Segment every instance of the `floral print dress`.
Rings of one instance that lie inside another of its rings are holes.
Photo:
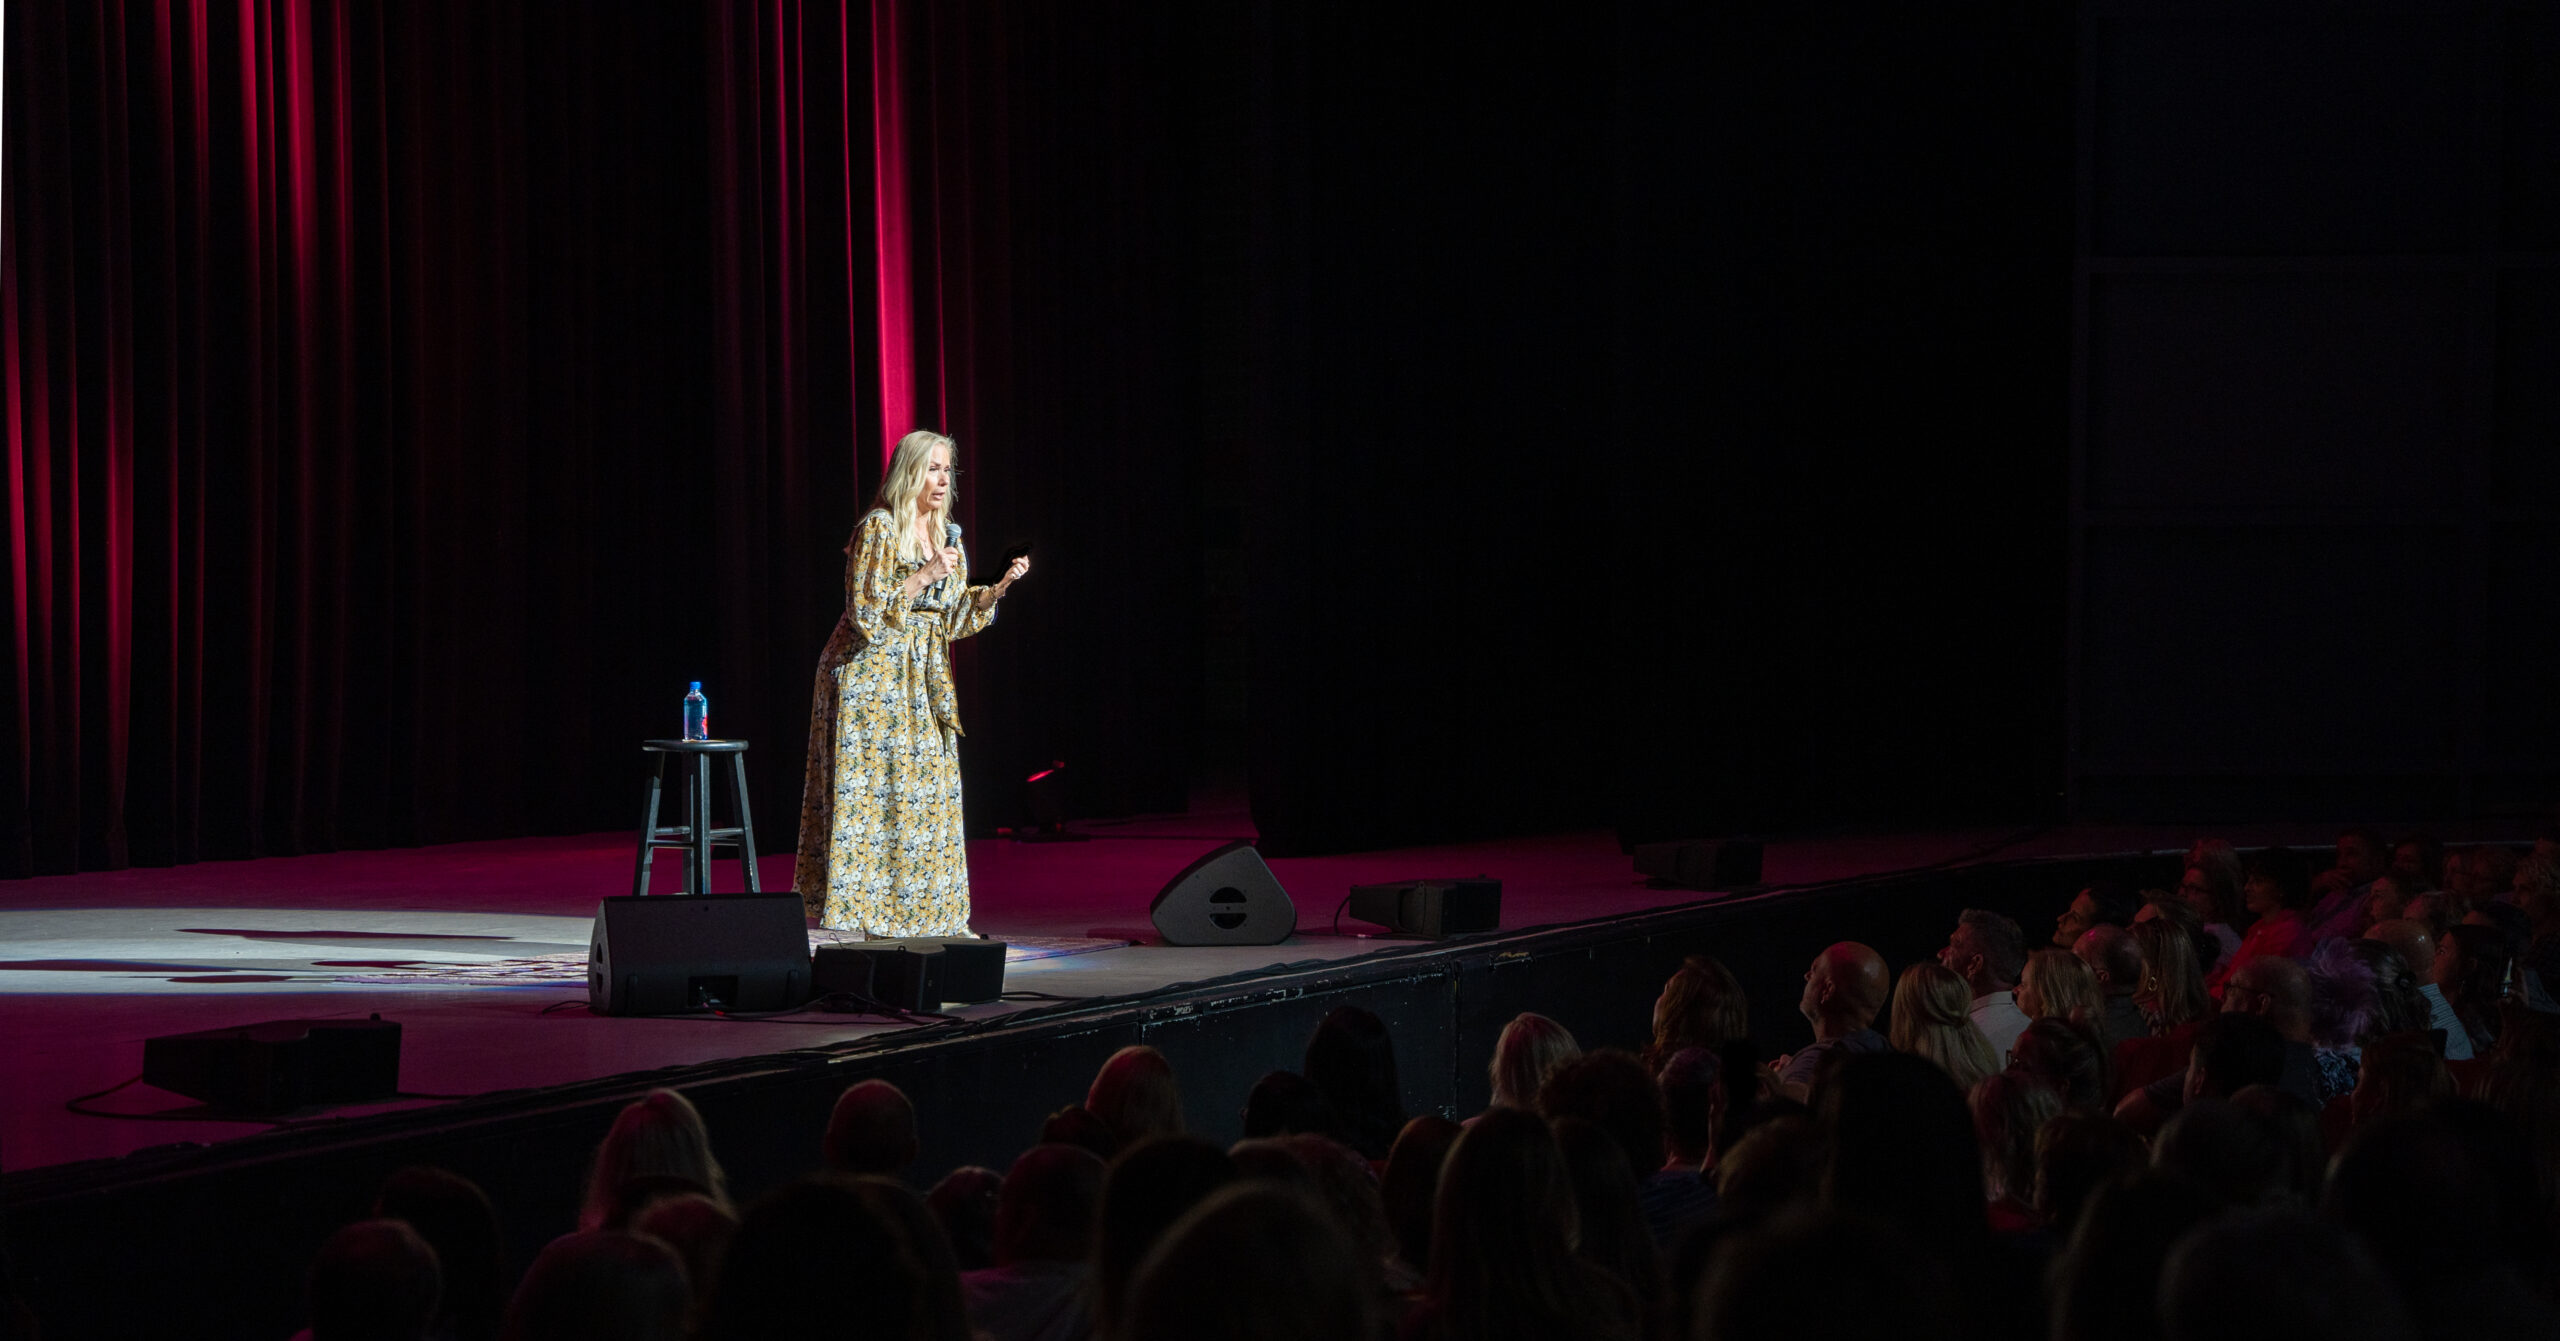
[[[954,574],[905,600],[901,585],[923,565],[899,556],[899,527],[885,511],[873,510],[858,525],[846,565],[846,608],[825,645],[816,670],[794,885],[809,912],[825,927],[891,937],[968,935],[970,910],[956,744],[961,731],[949,667],[948,643],[986,628],[995,612],[976,606],[983,587],[968,587],[965,550]]]

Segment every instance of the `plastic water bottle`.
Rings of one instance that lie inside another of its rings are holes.
[[[684,740],[710,740],[707,725],[707,701],[702,692],[701,681],[689,682],[689,691],[684,700]]]

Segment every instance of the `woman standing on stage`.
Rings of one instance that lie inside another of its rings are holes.
[[[863,517],[847,549],[846,606],[821,655],[816,674],[794,886],[821,925],[885,938],[971,935],[957,742],[961,730],[949,668],[948,643],[986,628],[1003,593],[1028,571],[1028,558],[1018,558],[993,586],[968,586],[966,558],[949,511],[955,490],[954,443],[940,434],[919,430],[902,437],[877,495],[877,507]]]

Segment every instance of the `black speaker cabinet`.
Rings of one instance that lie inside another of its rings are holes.
[[[959,936],[819,945],[811,962],[813,994],[821,997],[842,994],[864,998],[896,1009],[930,1011],[949,1003],[977,1004],[996,1000],[1002,995],[1007,946],[1005,942]]]
[[[753,1012],[795,1008],[810,999],[810,952],[802,903],[796,894],[610,897],[601,901],[593,927],[588,975],[591,1010],[610,1015],[661,1015],[718,1009]]]
[[[1472,878],[1425,880],[1352,886],[1349,897],[1350,916],[1404,933],[1433,939],[1495,930],[1499,924],[1501,881],[1481,876]]]
[[[1718,841],[1701,840],[1640,844],[1634,849],[1634,864],[1640,874],[1678,886],[1703,890],[1723,890],[1758,884],[1762,869],[1762,844],[1755,840],[1733,839]]]
[[[1251,843],[1240,840],[1211,851],[1183,870],[1156,895],[1150,907],[1152,923],[1168,945],[1183,946],[1279,944],[1293,934],[1297,923],[1294,905]]]
[[[144,1081],[152,1086],[198,1099],[214,1108],[253,1113],[279,1113],[315,1104],[355,1103],[390,1097],[397,1092],[401,1026],[374,1016],[367,1020],[295,1019],[150,1038],[144,1042]]]

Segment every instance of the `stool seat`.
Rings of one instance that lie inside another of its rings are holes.
[[[640,828],[633,895],[647,895],[653,853],[660,848],[685,849],[685,895],[708,895],[711,891],[711,853],[715,847],[736,849],[743,871],[746,894],[761,893],[743,755],[749,744],[743,740],[650,739],[642,741],[642,749],[657,760],[646,786],[643,822]],[[670,756],[683,758],[686,805],[682,824],[662,827],[658,822],[665,769]],[[714,826],[711,815],[711,778],[715,756],[725,756],[736,820],[733,826]]]

